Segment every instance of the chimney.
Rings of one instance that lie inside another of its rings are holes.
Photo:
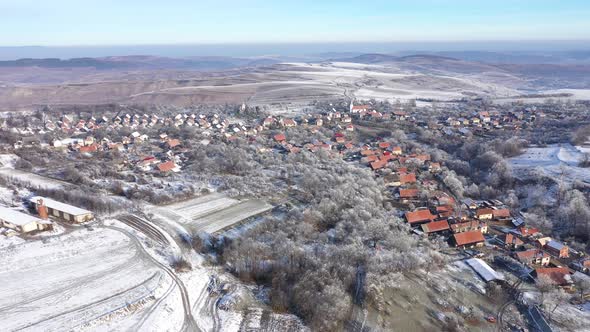
[[[48,219],[48,212],[47,208],[44,204],[43,199],[39,199],[37,202],[37,210],[39,215],[41,219]]]

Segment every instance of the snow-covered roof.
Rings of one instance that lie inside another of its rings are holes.
[[[42,199],[45,205],[49,208],[70,214],[71,215],[79,215],[92,214],[92,212],[87,210],[83,209],[67,204],[47,198],[39,196],[34,197],[30,198],[30,202],[37,204],[40,198]]]
[[[23,213],[13,209],[5,207],[0,206],[0,220],[15,225],[23,226],[35,222],[41,224],[49,224],[50,222],[46,220],[41,219],[31,215]]]
[[[486,263],[482,260],[478,258],[472,258],[465,261],[483,280],[487,282],[499,279],[499,280],[503,280],[504,276],[494,270]]]

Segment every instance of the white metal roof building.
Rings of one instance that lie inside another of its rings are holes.
[[[49,215],[55,217],[63,219],[67,221],[74,222],[79,222],[77,223],[88,221],[94,218],[93,212],[67,204],[48,198],[43,197],[39,196],[36,196],[29,199],[30,202],[34,204],[37,209],[39,208],[41,202],[47,207]]]
[[[37,230],[44,230],[51,227],[52,223],[50,221],[41,219],[31,215],[9,208],[0,206],[0,225],[4,227],[16,230],[20,232],[29,232]]]
[[[495,280],[504,280],[504,276],[491,268],[487,263],[482,260],[478,258],[472,258],[465,261],[483,280],[487,282]]]

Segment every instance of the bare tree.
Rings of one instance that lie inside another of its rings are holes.
[[[580,299],[583,300],[585,295],[589,290],[590,292],[590,280],[586,277],[575,277],[574,279],[574,283],[577,290],[579,291],[580,295]]]
[[[555,287],[555,285],[553,281],[549,276],[543,274],[538,276],[536,281],[535,283],[538,289],[541,294],[541,303],[545,303],[545,295],[552,291]]]

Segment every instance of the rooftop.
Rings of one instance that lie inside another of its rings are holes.
[[[406,212],[405,215],[406,219],[410,224],[422,222],[431,221],[435,219],[435,216],[431,214],[430,210],[424,209],[426,210],[420,210],[412,212]]]
[[[504,276],[491,268],[487,263],[482,260],[478,258],[472,258],[465,261],[483,280],[487,282],[495,280],[503,280]]]
[[[36,196],[29,199],[30,202],[37,204],[40,199],[42,199],[45,205],[49,208],[60,211],[65,212],[71,215],[81,215],[90,214],[93,212],[80,208],[48,198],[43,197],[39,196]]]
[[[556,250],[560,250],[564,248],[565,246],[565,245],[559,242],[552,240],[548,242],[547,242],[546,246],[552,248]]]
[[[470,244],[473,244],[486,241],[481,231],[477,230],[472,230],[474,231],[469,231],[461,233],[454,234],[455,241],[458,246]]]
[[[31,215],[20,212],[16,210],[5,207],[0,206],[0,220],[4,221],[11,224],[16,225],[23,226],[28,224],[34,222],[42,224],[50,224],[50,221],[41,219]]]
[[[421,226],[423,231],[427,233],[431,233],[441,231],[447,230],[449,229],[449,225],[447,221],[445,220],[441,220],[443,221],[438,221],[430,222]]]

